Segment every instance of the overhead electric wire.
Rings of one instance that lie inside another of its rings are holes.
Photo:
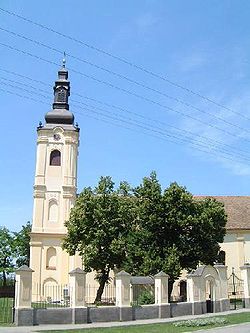
[[[98,102],[102,104],[122,111],[149,121],[152,121],[180,132],[183,136],[183,132],[194,137],[198,137],[206,142],[212,142],[212,145],[217,144],[217,145],[229,147],[232,150],[234,150],[249,154],[249,151],[244,150],[237,147],[237,148],[234,147],[218,140],[203,136],[184,129],[179,128],[170,124],[148,117],[142,115],[128,110],[117,106],[102,102],[98,100],[87,97],[77,93],[77,95],[83,98],[87,98]],[[6,80],[10,82],[15,84],[15,86],[11,85],[9,86],[16,87],[16,84],[30,88],[39,92],[43,92],[49,94],[47,91],[33,86],[29,84],[25,84],[19,81],[13,80],[0,76],[0,79]],[[50,85],[42,81],[39,81],[23,75],[10,71],[0,68],[0,70],[29,80],[36,83],[38,82],[50,87]],[[111,112],[109,111],[90,104],[75,100],[71,98],[71,102],[72,101],[76,103],[82,104],[86,107],[94,108],[98,110],[106,112]],[[189,137],[189,139],[194,140],[194,138]],[[20,89],[26,91],[22,87]],[[156,127],[157,128],[162,130],[162,128]],[[119,116],[123,116],[120,113]],[[47,97],[50,99],[49,95]],[[27,92],[30,93],[30,91]]]
[[[71,36],[58,31],[43,24],[34,21],[16,13],[12,12],[0,7],[0,11],[7,14],[17,18],[41,28],[56,34],[64,38],[68,39],[81,45],[105,55],[123,63],[143,72],[150,75],[155,78],[162,80],[175,87],[183,90],[206,101],[211,103],[219,107],[229,111],[248,120],[250,119],[243,114],[232,109],[202,94],[184,86],[171,80],[166,76],[156,73],[142,66],[129,61],[122,57],[116,55],[101,48],[99,48],[79,39],[75,38]]]
[[[237,154],[233,153],[233,154],[222,148],[215,146],[211,152],[211,149],[208,149],[214,146],[212,145],[207,146],[201,143],[197,142],[190,141],[190,138],[181,138],[174,135],[163,132],[161,128],[159,132],[159,130],[154,128],[146,127],[151,125],[142,123],[138,125],[138,121],[134,123],[134,120],[130,118],[120,119],[120,115],[115,114],[115,116],[109,114],[105,114],[97,111],[77,106],[77,108],[88,111],[92,113],[124,123],[134,126],[138,127],[149,132],[159,134],[165,138],[167,138],[167,142],[168,141],[176,143],[181,142],[187,143],[190,145],[203,152],[212,153],[212,151],[223,153],[223,158],[225,158],[224,154],[225,155],[239,158],[242,160],[250,162],[250,160],[244,156],[238,153]],[[34,92],[32,92],[24,88],[18,87],[20,90],[33,94],[37,94]],[[44,95],[40,94],[40,95],[48,100],[50,98]],[[26,96],[25,98],[32,100],[37,101],[36,99],[30,98]],[[12,94],[22,97],[22,95],[18,94],[12,92]],[[18,88],[17,87],[9,84],[6,84],[14,88]],[[77,114],[82,114],[78,111],[76,111]],[[6,92],[11,93],[10,90]],[[0,90],[4,91],[3,89]],[[47,104],[49,103],[44,103]]]
[[[117,86],[106,81],[102,80],[99,79],[93,76],[76,70],[72,68],[68,67],[69,70],[80,75],[88,78],[97,82],[126,93],[153,104],[158,106],[164,109],[178,114],[182,116],[196,121],[206,126],[207,126],[211,127],[228,135],[235,137],[239,137],[243,140],[250,141],[250,139],[245,138],[210,123],[201,120],[189,114],[185,114],[185,113],[181,111],[165,105],[153,100],[133,92]],[[28,52],[6,44],[1,42],[0,41],[0,45],[1,45],[15,51],[29,56],[42,61],[52,64],[56,66],[59,66],[59,64],[55,62],[41,57]]]
[[[193,109],[201,113],[208,115],[213,118],[215,118],[220,121],[228,125],[236,128],[243,131],[250,133],[250,131],[238,125],[227,120],[222,117],[202,109],[195,106],[180,99],[167,94],[157,89],[153,88],[119,73],[113,71],[109,69],[82,58],[73,55],[67,52],[67,57],[74,59],[83,63],[96,68],[117,77],[125,80],[138,86],[158,94],[185,106]],[[63,55],[63,51],[33,39],[26,36],[4,28],[0,26],[0,30],[19,38],[26,40],[30,42],[48,49]],[[250,122],[250,118],[246,118],[249,120]]]

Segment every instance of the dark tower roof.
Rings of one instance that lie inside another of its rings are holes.
[[[63,66],[58,72],[58,78],[55,82],[54,88],[54,101],[52,110],[47,113],[45,117],[46,124],[57,124],[74,125],[74,115],[69,110],[68,99],[70,95],[70,83],[68,80],[68,71],[65,67],[65,60],[63,60]]]

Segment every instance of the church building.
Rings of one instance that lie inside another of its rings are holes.
[[[79,128],[74,122],[74,116],[69,109],[70,83],[68,79],[68,72],[63,62],[63,66],[58,72],[58,78],[55,82],[54,89],[54,101],[52,110],[45,115],[45,123],[37,128],[37,151],[34,190],[34,199],[33,218],[30,248],[31,257],[30,266],[34,271],[33,276],[33,282],[40,286],[63,285],[68,285],[68,273],[77,267],[82,267],[82,262],[79,256],[69,256],[61,247],[62,241],[67,232],[64,223],[69,217],[70,211],[74,204],[76,198],[77,184],[77,162],[79,142]],[[240,266],[250,262],[250,197],[222,196],[215,196],[217,200],[224,203],[228,219],[226,228],[227,232],[221,248],[225,257],[225,263],[228,267],[228,276],[234,267],[236,274],[240,277]],[[87,275],[87,281],[94,283],[94,273]]]

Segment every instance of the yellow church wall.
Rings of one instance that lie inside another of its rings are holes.
[[[232,268],[234,268],[235,274],[239,277],[241,277],[241,272],[240,267],[244,265],[245,263],[250,262],[250,231],[246,230],[237,230],[233,231],[229,230],[224,238],[224,242],[221,244],[221,250],[225,251],[226,255],[226,259],[225,263],[228,268],[228,275],[232,274]]]

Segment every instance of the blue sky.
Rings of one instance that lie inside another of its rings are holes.
[[[32,219],[33,187],[36,147],[36,127],[50,108],[53,97],[52,87],[65,50],[71,85],[71,100],[89,104],[88,109],[82,104],[71,102],[71,108],[81,129],[78,169],[78,192],[85,186],[94,186],[101,175],[111,175],[115,181],[126,180],[133,185],[139,184],[142,178],[155,170],[163,187],[175,180],[194,194],[215,195],[248,195],[250,175],[250,90],[249,1],[226,1],[200,0],[178,1],[154,0],[100,1],[95,0],[83,1],[30,1],[0,0],[0,8],[20,15],[129,61],[134,64],[147,69],[187,89],[183,89],[79,43],[19,19],[0,10],[0,42],[20,50],[14,50],[0,44],[0,85],[1,111],[0,182],[1,186],[0,209],[0,225],[5,225],[12,230],[17,230],[27,221]],[[138,85],[77,60],[74,56],[124,76],[148,87]],[[61,51],[59,53],[13,35],[10,31],[47,45]],[[10,73],[11,72],[44,82],[38,83]],[[54,63],[49,63],[21,52],[27,52]],[[89,99],[94,99],[116,107],[106,106]],[[100,83],[85,76],[91,76],[106,83]],[[214,104],[196,94],[208,97]]]

